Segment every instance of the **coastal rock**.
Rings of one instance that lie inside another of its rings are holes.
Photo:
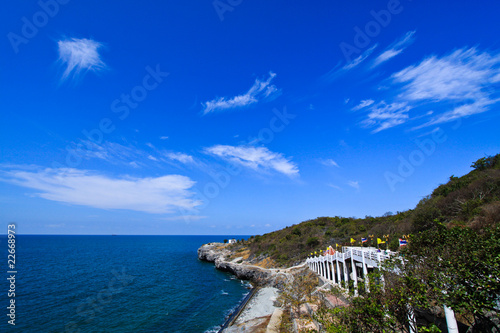
[[[225,244],[219,243],[210,243],[202,246],[198,249],[198,259],[209,262],[214,262],[216,268],[220,270],[229,272],[233,274],[239,279],[251,281],[255,286],[270,286],[278,288],[283,287],[287,275],[278,269],[268,269],[249,264],[240,258],[230,260],[229,258],[232,253]]]

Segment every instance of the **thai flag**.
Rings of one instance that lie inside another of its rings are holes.
[[[362,243],[367,242],[367,238],[363,238],[361,239]]]
[[[403,239],[399,239],[399,244],[400,246],[404,246],[407,245],[407,241]]]

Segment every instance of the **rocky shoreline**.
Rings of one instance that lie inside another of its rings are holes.
[[[284,278],[285,270],[263,268],[249,263],[241,257],[232,258],[230,257],[235,255],[228,249],[226,244],[220,243],[211,243],[201,246],[198,250],[198,258],[201,260],[214,263],[217,269],[231,273],[239,279],[248,280],[255,286],[265,286],[278,287],[282,286]]]
[[[236,332],[277,332],[270,327],[275,327],[280,320],[274,317],[281,317],[281,310],[276,302],[279,291],[283,289],[289,276],[293,270],[299,270],[304,268],[304,264],[287,269],[271,268],[265,268],[258,266],[229,249],[229,245],[221,243],[210,243],[202,246],[198,249],[198,259],[204,261],[213,262],[217,269],[231,273],[239,279],[250,281],[253,286],[261,288],[250,302],[250,306],[247,306],[239,315],[234,325],[224,330],[225,333]]]

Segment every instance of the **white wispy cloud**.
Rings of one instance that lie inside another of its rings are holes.
[[[125,145],[119,143],[106,141],[99,144],[89,140],[81,140],[77,143],[71,143],[70,154],[76,158],[80,158],[88,160],[93,158],[102,160],[112,164],[123,164],[134,168],[147,167],[153,161],[156,168],[160,163],[172,164],[172,161],[187,164],[196,164],[194,157],[185,153],[168,151],[159,149],[149,142],[145,144],[149,149],[145,150],[129,144]]]
[[[148,160],[157,161],[158,159],[149,153],[132,145],[125,145],[115,142],[105,141],[99,144],[96,143],[90,140],[79,140],[78,142],[74,142],[70,144],[68,152],[70,155],[77,159],[83,159],[88,160],[93,158],[102,160],[112,164],[126,164],[134,167],[138,167]]]
[[[464,117],[467,117],[475,114],[482,113],[489,110],[489,106],[498,102],[500,102],[500,99],[490,100],[492,99],[480,99],[482,100],[475,101],[471,103],[462,105],[457,107],[450,111],[441,114],[433,119],[419,126],[416,126],[415,129],[448,122]]]
[[[258,102],[264,99],[267,99],[276,96],[279,92],[278,88],[270,82],[275,78],[276,74],[271,71],[267,80],[263,81],[256,79],[251,88],[244,94],[235,96],[230,98],[222,97],[203,103],[203,115],[213,112],[245,107]]]
[[[373,61],[373,67],[375,67],[386,61],[387,61],[403,52],[405,48],[412,44],[414,40],[414,35],[416,31],[409,31],[399,40],[392,44]]]
[[[409,100],[478,100],[487,97],[488,93],[485,88],[493,83],[498,83],[498,79],[500,63],[500,54],[492,55],[486,52],[480,53],[474,48],[468,49],[459,49],[448,55],[441,58],[434,56],[425,59],[417,65],[410,66],[392,75],[395,82],[404,83],[402,97]]]
[[[368,58],[378,46],[378,44],[376,44],[364,52],[359,56],[352,61],[348,63],[344,66],[343,65],[342,70],[347,71],[351,69],[356,67]]]
[[[124,161],[128,162],[133,159],[136,159],[140,156],[144,155],[145,153],[132,146],[126,146],[119,143],[106,141],[98,144],[90,140],[79,140],[78,143],[73,142],[70,146],[70,153],[84,159],[97,158],[112,163],[119,161],[123,162]]]
[[[359,181],[348,181],[347,185],[348,185],[356,189],[359,189],[360,185],[359,187]]]
[[[68,168],[49,168],[31,167],[27,168],[20,166],[17,168],[0,171],[0,180],[39,191],[34,195],[48,200],[103,209],[123,209],[156,214],[170,213],[180,209],[192,209],[202,203],[193,200],[193,194],[190,190],[196,183],[189,178],[181,175],[167,175],[159,177],[147,177],[141,178],[125,176],[121,177],[111,177],[91,171]]]
[[[195,162],[193,157],[190,155],[184,153],[178,152],[167,152],[169,153],[165,153],[165,155],[168,159],[180,162],[184,164],[194,163]]]
[[[321,164],[322,164],[326,166],[332,166],[339,167],[339,165],[332,159],[326,159],[324,160],[320,160]]]
[[[135,161],[131,161],[133,162],[129,162],[128,165],[134,168],[138,168],[140,167],[138,163]]]
[[[361,124],[367,127],[376,127],[374,133],[411,121],[424,120],[423,124],[413,127],[413,129],[449,122],[453,120],[489,111],[492,106],[500,101],[500,53],[481,51],[474,47],[459,49],[441,57],[436,55],[427,57],[417,64],[409,66],[402,70],[390,76],[391,84],[390,88],[400,92],[392,101],[375,103],[369,106],[367,117]],[[408,111],[413,108],[418,112],[410,117]]]
[[[410,66],[392,75],[394,82],[403,84],[403,91],[399,98],[410,101],[421,102],[449,102],[454,105],[461,104],[446,112],[437,115],[426,124],[431,125],[447,122],[459,118],[487,111],[491,105],[498,102],[498,86],[500,74],[500,53],[479,52],[476,48],[462,48],[440,58],[433,56],[427,58],[417,65]]]
[[[364,108],[373,104],[374,102],[374,100],[369,99],[367,100],[363,100],[357,105],[350,110],[356,111]]]
[[[212,155],[217,156],[233,163],[258,171],[272,170],[291,177],[299,175],[299,170],[296,164],[292,162],[281,154],[273,152],[264,147],[238,146],[220,145],[216,145],[205,149],[205,152]]]
[[[322,79],[328,82],[333,81],[345,73],[357,67],[367,59],[374,51],[378,46],[378,44],[375,44],[353,60],[349,62],[342,66],[342,61],[339,61],[336,66],[329,71],[329,72],[322,76]],[[349,99],[347,99],[346,105]]]
[[[387,104],[384,100],[380,102],[372,105],[368,110],[367,118],[360,123],[366,127],[376,127],[371,133],[376,133],[381,131],[404,123],[409,119],[409,113],[408,113],[411,108],[406,102]]]
[[[336,185],[332,184],[327,184],[328,186],[338,190],[342,190],[342,188]]]
[[[92,71],[96,72],[104,69],[108,66],[103,62],[99,53],[99,49],[103,47],[102,43],[90,39],[82,38],[84,39],[70,38],[71,39],[59,40],[58,43],[58,47],[59,59],[65,67],[62,77],[63,81],[70,77],[77,78],[79,75],[84,74],[88,71]]]

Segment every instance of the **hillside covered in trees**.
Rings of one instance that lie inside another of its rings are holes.
[[[500,220],[500,154],[482,158],[471,164],[472,171],[461,177],[451,176],[448,182],[437,187],[432,193],[421,200],[414,209],[393,213],[389,212],[380,217],[351,218],[345,217],[321,217],[266,234],[252,237],[248,240],[231,245],[233,251],[246,253],[247,258],[257,263],[265,261],[268,266],[290,266],[301,262],[312,252],[324,249],[328,246],[337,244],[348,245],[351,237],[359,241],[361,237],[369,238],[365,246],[375,246],[377,238],[385,239],[383,235],[389,235],[387,244],[381,244],[395,251],[398,246],[398,239],[405,235],[412,234],[431,229],[438,225],[449,227],[468,227],[474,232],[479,233],[488,228],[498,224]]]

